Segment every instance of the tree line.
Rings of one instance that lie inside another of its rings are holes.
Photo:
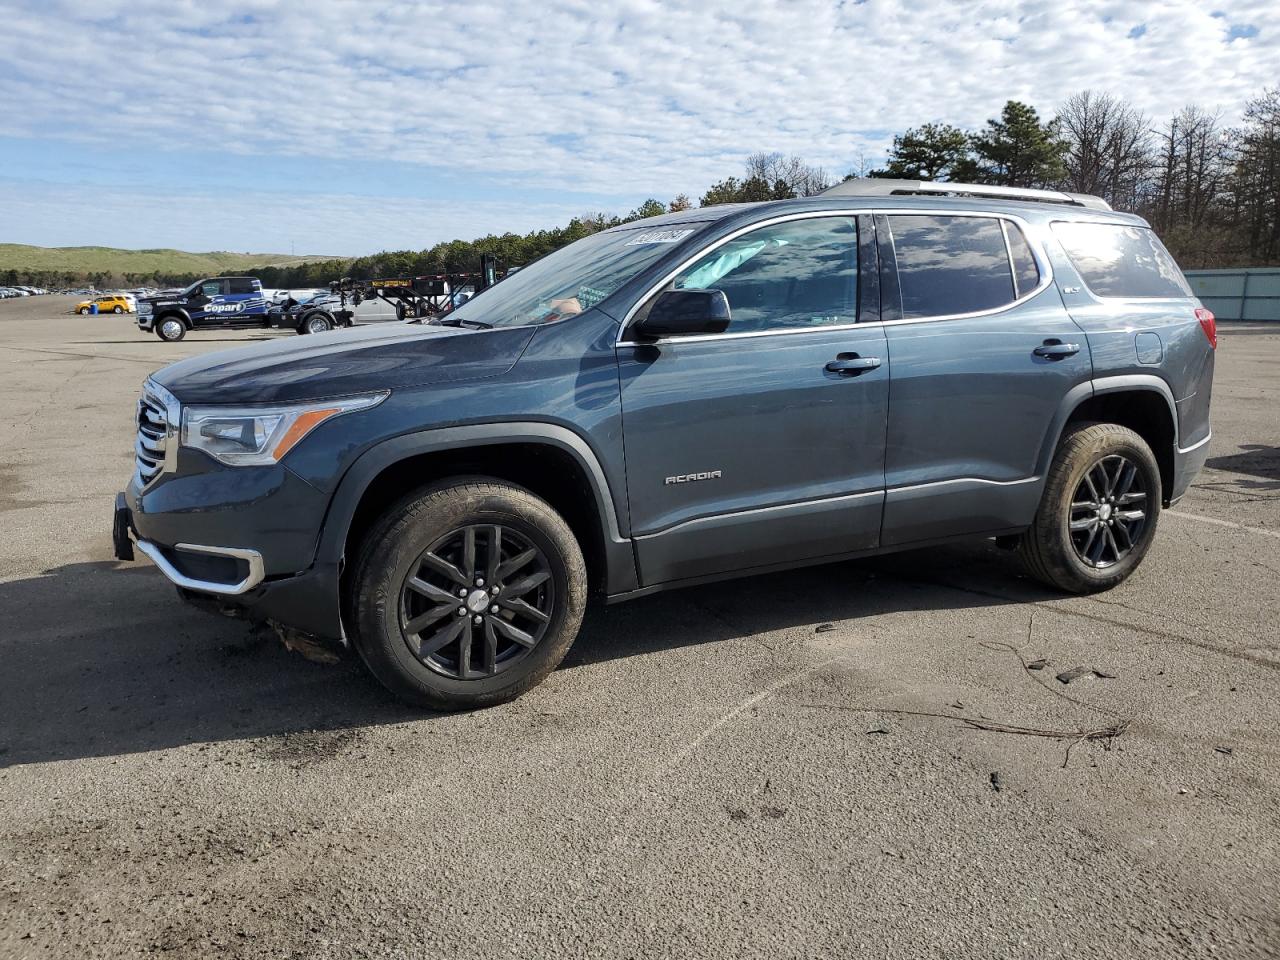
[[[939,122],[928,122],[895,136],[885,164],[873,169],[860,158],[843,178],[866,176],[1057,189],[1101,196],[1118,209],[1137,212],[1152,224],[1184,268],[1280,265],[1280,86],[1267,89],[1246,104],[1241,124],[1225,125],[1222,111],[1190,105],[1158,121],[1115,95],[1087,90],[1069,97],[1051,118],[1044,119],[1029,105],[1012,99],[978,131]],[[503,266],[520,266],[590,234],[637,219],[695,207],[693,200],[683,193],[666,203],[652,198],[622,216],[595,212],[573,218],[566,226],[438,243],[424,250],[387,251],[346,261],[320,261],[285,267],[259,267],[255,272],[267,287],[316,287],[340,276],[365,279],[477,271],[482,253],[495,253]],[[748,157],[741,175],[727,177],[708,188],[697,201],[699,206],[793,198],[818,194],[836,181],[828,172],[797,157],[762,151]],[[19,275],[8,270],[8,282],[57,286],[99,278],[65,272]],[[124,285],[189,283],[201,278],[194,275],[127,275]]]

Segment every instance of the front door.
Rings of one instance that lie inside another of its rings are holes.
[[[780,221],[723,241],[683,268],[665,289],[721,289],[729,300],[732,321],[724,334],[666,339],[650,345],[623,341],[618,348],[630,517],[642,583],[647,585],[837,555],[875,547],[881,522],[889,366],[883,330],[877,325],[859,326],[858,222],[853,216],[826,215]]]
[[[187,301],[187,311],[194,326],[213,326],[223,323],[223,317],[216,309],[226,291],[226,280],[206,280],[192,292]]]

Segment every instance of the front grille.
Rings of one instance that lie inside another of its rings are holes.
[[[165,467],[168,444],[175,427],[171,408],[174,404],[167,402],[169,398],[158,395],[160,391],[149,382],[137,404],[136,420],[137,432],[135,443],[135,463],[140,486],[146,486],[159,476]]]

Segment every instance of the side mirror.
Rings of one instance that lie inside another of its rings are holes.
[[[646,315],[633,329],[634,335],[642,339],[649,339],[722,333],[727,330],[731,317],[728,299],[722,291],[711,289],[683,289],[667,291],[659,295]]]

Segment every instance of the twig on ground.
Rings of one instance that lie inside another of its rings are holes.
[[[840,710],[847,712],[888,714],[960,721],[970,728],[991,732],[1056,739],[1072,739],[1072,743],[1068,746],[1063,766],[1067,766],[1071,749],[1079,743],[1088,740],[1110,740],[1123,734],[1127,726],[1127,721],[1092,729],[1059,729],[1030,727],[988,719],[949,715],[935,712],[888,708],[856,707],[838,704],[804,704],[808,708]]]
[[[1057,697],[1078,706],[1117,718],[1121,715],[1106,708],[1079,700],[1051,686],[1040,678],[1035,671],[1029,669],[1028,662],[1023,656],[1019,649],[1008,643],[999,641],[981,641],[979,645],[989,650],[1004,649],[1010,651],[1018,660],[1022,666],[1024,673],[1045,690]],[[1028,622],[1028,635],[1030,635],[1032,621]]]

